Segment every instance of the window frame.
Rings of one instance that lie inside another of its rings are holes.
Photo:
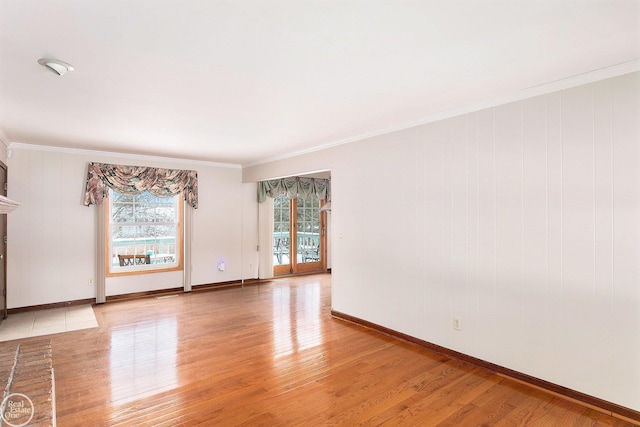
[[[177,231],[176,240],[176,256],[177,262],[166,266],[166,264],[155,264],[135,266],[129,267],[125,269],[117,269],[115,272],[112,268],[111,233],[111,227],[112,223],[111,216],[111,210],[113,198],[110,195],[116,190],[109,189],[109,195],[106,199],[104,204],[105,246],[105,277],[117,277],[177,271],[182,271],[184,264],[184,204],[182,196],[183,192],[173,197],[177,197],[176,204],[177,221],[176,224]]]

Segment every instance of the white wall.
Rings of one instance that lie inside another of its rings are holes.
[[[96,206],[86,207],[82,204],[87,164],[92,161],[197,170],[199,178],[199,208],[193,214],[192,285],[241,280],[242,219],[239,214],[242,209],[242,195],[241,170],[237,167],[224,167],[202,162],[184,162],[131,157],[115,157],[75,150],[71,152],[41,148],[16,148],[12,147],[12,157],[8,159],[9,179],[9,197],[23,203],[8,219],[8,307],[13,308],[89,298],[95,298],[95,287],[88,284],[90,277],[95,284]],[[106,295],[112,295],[183,286],[182,272],[171,272],[107,278]],[[226,260],[226,269],[222,273],[215,268],[219,258]]]
[[[640,410],[640,172],[640,73],[635,73],[504,105],[242,170],[245,183],[307,170],[331,169],[332,175],[333,309],[635,410]],[[452,328],[453,317],[461,319],[462,331]]]

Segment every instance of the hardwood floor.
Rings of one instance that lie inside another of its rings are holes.
[[[246,287],[112,303],[95,307],[99,328],[52,335],[53,358],[56,380],[58,426],[122,426],[349,425],[491,426],[625,426],[631,424],[570,402],[495,374],[487,370],[431,352],[416,345],[330,317],[330,275],[294,277]]]

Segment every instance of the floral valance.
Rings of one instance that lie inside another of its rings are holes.
[[[258,182],[258,202],[261,203],[265,201],[267,197],[275,198],[285,194],[290,198],[301,198],[316,197],[321,200],[324,199],[330,200],[330,179],[322,179],[302,177],[288,177],[286,178]]]
[[[171,197],[183,192],[185,201],[194,208],[198,208],[198,183],[197,172],[192,170],[181,170],[133,166],[128,166],[98,163],[89,163],[84,201],[85,206],[102,203],[107,194],[109,188],[124,194],[139,194],[147,191],[158,197]]]

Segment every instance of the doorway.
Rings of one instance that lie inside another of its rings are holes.
[[[6,285],[7,281],[6,270],[7,227],[7,215],[5,214],[0,215],[0,287],[2,294],[0,297],[0,320],[7,318],[7,290]],[[6,197],[7,195],[7,166],[2,162],[0,162],[0,194]]]
[[[274,265],[274,275],[298,274],[302,273],[321,272],[326,270],[326,213],[319,211],[323,202],[314,197],[290,199],[285,195],[274,199],[273,261]]]

